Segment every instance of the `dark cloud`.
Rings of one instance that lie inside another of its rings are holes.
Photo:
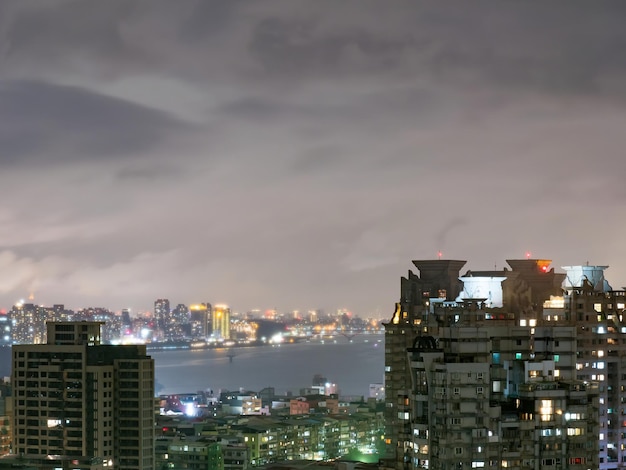
[[[250,43],[250,49],[253,57],[259,61],[271,76],[289,74],[301,76],[321,76],[329,74],[336,74],[388,70],[401,66],[407,52],[413,46],[411,37],[393,38],[385,38],[371,34],[364,30],[327,32],[314,22],[303,19],[289,20],[274,17],[262,20],[255,26]]]
[[[233,21],[237,21],[236,12],[243,2],[240,0],[233,0],[225,2],[216,2],[200,0],[194,0],[188,9],[189,13],[183,19],[178,29],[180,38],[188,43],[195,43],[209,39],[222,32],[226,29],[232,26]]]
[[[587,261],[610,264],[626,256],[620,234],[625,229],[615,217],[623,201],[624,149],[625,10],[621,4],[489,2],[403,3],[270,0],[260,2],[183,0],[106,0],[0,1],[0,183],[7,202],[0,206],[0,274],[0,300],[6,304],[35,290],[37,301],[149,308],[155,297],[169,296],[173,302],[218,300],[230,302],[235,310],[272,306],[282,309],[348,306],[358,313],[388,312],[398,295],[398,280],[413,259],[436,257],[440,248],[446,257],[468,259],[467,269],[487,269],[530,251],[559,265]],[[626,267],[613,266],[610,277],[615,286],[626,276]]]
[[[296,172],[307,173],[319,171],[326,171],[342,163],[344,155],[344,149],[336,145],[327,145],[315,147],[303,153],[294,163],[293,167]]]
[[[135,9],[132,2],[113,0],[106,2],[106,5],[78,0],[71,1],[53,1],[37,7],[32,2],[14,3],[11,9],[7,8],[5,12],[12,20],[9,25],[6,40],[8,44],[4,51],[7,56],[26,56],[31,60],[35,60],[44,64],[65,63],[69,58],[79,56],[88,61],[90,56],[110,63],[128,57],[127,45],[120,32],[120,26]]]
[[[8,64],[52,69],[64,67],[85,74],[113,77],[150,72],[198,81],[208,79],[244,83],[251,87],[293,86],[319,79],[360,80],[383,76],[389,84],[422,80],[435,80],[452,85],[497,87],[556,93],[606,91],[606,77],[624,77],[626,61],[622,52],[626,41],[622,29],[626,14],[624,7],[602,3],[593,7],[575,3],[564,8],[563,4],[519,5],[514,2],[468,5],[457,2],[441,6],[422,3],[382,8],[374,2],[319,2],[297,5],[287,2],[212,2],[193,0],[168,1],[156,0],[127,2],[115,0],[105,2],[65,1],[45,5],[27,0],[12,8],[6,19],[5,47]]]
[[[4,81],[0,86],[0,160],[1,165],[31,165],[35,163],[47,165],[104,158],[126,159],[129,154],[138,155],[147,152],[177,134],[191,132],[192,127],[161,111],[141,106],[89,90],[33,81]]]
[[[298,109],[286,106],[275,100],[270,101],[262,98],[252,97],[243,97],[233,101],[222,104],[217,111],[227,116],[253,120],[262,120],[294,117],[298,115],[302,116],[306,111],[302,109]]]
[[[143,165],[125,166],[118,171],[116,175],[120,180],[135,181],[156,182],[160,181],[173,182],[182,177],[184,172],[179,168],[173,166],[161,165],[156,164],[151,166]]]

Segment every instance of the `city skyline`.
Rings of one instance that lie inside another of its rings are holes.
[[[0,180],[5,202],[0,209],[0,306],[7,309],[32,294],[37,304],[101,305],[114,310],[150,311],[156,297],[223,302],[242,312],[265,306],[287,312],[307,306],[328,311],[344,306],[364,317],[389,318],[400,293],[395,279],[411,268],[410,259],[464,259],[472,269],[503,269],[506,259],[549,258],[558,272],[565,265],[609,265],[606,275],[616,289],[626,284],[626,246],[622,243],[624,190],[626,102],[622,85],[626,71],[624,6],[610,3],[524,4],[504,2],[382,4],[375,2],[218,2],[149,0],[100,2],[11,0],[0,3]]]
[[[233,314],[240,316],[252,315],[255,317],[283,317],[297,314],[306,316],[313,313],[331,317],[347,314],[366,318],[366,316],[348,309],[340,307],[327,310],[319,308],[298,308],[286,311],[282,311],[272,307],[254,308],[250,310],[244,311],[232,309],[230,304],[226,303],[199,302],[196,300],[189,302],[185,300],[176,299],[172,299],[171,305],[168,311],[173,311],[179,306],[185,306],[190,312],[196,310],[202,305],[231,309]],[[71,305],[67,304],[60,299],[58,302],[47,302],[39,301],[33,297],[26,299],[20,299],[11,305],[0,305],[0,314],[5,314],[15,307],[25,305],[32,305],[51,308],[55,306],[62,306],[68,310],[77,311],[88,309],[103,309],[116,314],[120,314],[126,311],[132,316],[143,316],[147,315],[154,316],[156,308],[153,301],[153,305],[144,310],[133,310],[127,307],[116,309],[106,305]],[[164,298],[155,300],[155,302],[163,300],[170,301],[170,299]]]
[[[388,320],[388,316],[383,313],[381,317],[373,316],[343,308],[332,308],[328,311],[320,308],[297,308],[287,311],[282,311],[273,307],[255,308],[245,311],[234,309],[227,303],[221,303],[190,301],[177,299],[159,298],[154,299],[152,306],[145,310],[133,311],[127,307],[116,310],[106,305],[91,305],[73,306],[67,305],[62,301],[51,303],[41,303],[32,298],[22,299],[10,306],[5,307],[0,305],[0,314],[9,314],[13,308],[25,305],[33,305],[47,308],[62,307],[69,311],[80,311],[92,309],[102,309],[117,315],[127,312],[131,317],[149,317],[158,318],[161,307],[157,305],[163,302],[168,305],[167,312],[172,313],[181,306],[186,308],[187,313],[192,313],[202,307],[225,309],[237,316],[247,316],[251,314],[253,318],[276,317],[278,320],[298,316],[305,318],[312,314],[330,318],[347,314],[356,318],[384,320]],[[610,266],[593,265],[588,262],[579,265],[556,267],[550,259],[531,257],[531,252],[526,252],[526,258],[506,259],[501,268],[498,264],[493,268],[481,266],[470,266],[466,260],[452,260],[440,257],[427,260],[413,260],[412,264],[444,262],[450,262],[459,265],[461,270],[459,280],[466,285],[466,290],[460,293],[458,300],[472,298],[478,292],[481,298],[485,292],[489,292],[489,307],[499,308],[503,306],[501,298],[491,301],[492,288],[499,285],[514,266],[520,262],[531,261],[539,263],[543,272],[547,274],[555,273],[565,279],[562,289],[574,281],[566,276],[567,272],[576,273],[576,283],[587,276],[586,269],[590,272],[600,269],[605,270]],[[626,289],[616,284],[612,286],[613,280],[601,276],[606,289],[613,291]],[[483,281],[483,277],[473,278],[478,273],[490,273],[489,281]],[[415,269],[411,265],[409,270]],[[590,278],[590,282],[597,281]]]

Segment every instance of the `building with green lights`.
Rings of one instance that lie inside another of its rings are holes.
[[[405,470],[419,469],[446,470],[465,468],[583,470],[591,469],[610,470],[622,468],[626,459],[626,426],[623,393],[626,389],[626,317],[626,292],[613,290],[604,279],[604,266],[568,266],[565,273],[556,273],[549,259],[506,260],[509,266],[501,270],[460,272],[466,261],[432,260],[414,261],[420,275],[411,272],[401,280],[401,297],[389,322],[385,323],[385,439],[387,450],[384,460],[384,469]]]

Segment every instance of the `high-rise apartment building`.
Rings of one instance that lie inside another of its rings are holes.
[[[170,320],[170,303],[168,299],[157,299],[154,303],[154,317],[156,324],[157,328],[164,332],[165,332],[168,327]]]
[[[191,330],[192,325],[191,322],[191,316],[189,308],[184,304],[179,304],[171,310],[171,318],[172,324],[168,329],[166,338],[170,338],[175,340],[188,339],[192,337]]]
[[[566,279],[563,284],[564,292],[563,298],[553,299],[544,311],[544,320],[546,324],[561,324],[575,326],[577,333],[577,348],[576,377],[582,381],[599,384],[599,469],[604,470],[626,468],[626,319],[623,314],[626,307],[626,290],[613,290],[604,277],[604,271],[608,266],[587,266],[566,266]]]
[[[460,270],[466,262],[451,260],[415,261],[419,276],[411,272],[401,282],[401,298],[391,319],[385,326],[385,366],[387,467],[401,469],[418,468],[441,469],[475,468],[560,469],[620,468],[622,464],[621,437],[626,435],[626,422],[620,414],[625,409],[619,392],[626,390],[626,369],[622,375],[621,333],[626,333],[621,327],[624,293],[608,291],[602,276],[595,272],[589,282],[570,279],[581,270],[568,269],[568,275],[555,273],[548,260],[507,260],[510,267],[499,271],[469,271],[461,277]]]
[[[126,308],[122,309],[121,316],[122,329],[124,332],[124,334],[129,334],[131,333],[132,325],[132,320],[130,314],[130,310]]]
[[[12,351],[12,380],[14,401],[13,428],[13,453],[24,456],[31,461],[44,461],[51,456],[62,456],[78,462],[85,458],[92,462],[101,462],[100,466],[121,469],[154,469],[154,363],[143,345],[101,345],[101,322],[48,322],[47,327],[47,344],[15,345]]]
[[[219,304],[221,305],[215,305],[212,310],[212,328],[211,335],[216,338],[221,339],[230,339],[230,320],[231,312],[230,308],[226,305]]]
[[[209,335],[211,330],[212,312],[212,307],[210,303],[206,302],[205,303],[193,304],[189,306],[190,318],[190,323],[191,337],[195,339],[206,339]]]

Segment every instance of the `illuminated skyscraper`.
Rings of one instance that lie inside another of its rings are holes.
[[[129,309],[126,308],[121,310],[121,319],[122,329],[126,331],[130,334],[132,327],[132,322]]]
[[[146,353],[146,345],[101,345],[101,322],[47,322],[47,344],[15,345],[12,351],[12,381],[14,401],[13,426],[13,453],[34,460],[46,460],[48,456],[63,456],[69,460],[87,458],[118,469],[154,470],[154,361]]]
[[[210,303],[206,302],[207,303],[194,304],[190,305],[189,309],[190,313],[191,333],[192,338],[206,338],[210,335],[212,318],[212,307]]]
[[[221,304],[223,305],[214,305],[212,312],[212,330],[211,335],[216,338],[226,339],[230,339],[230,316],[231,312],[229,306]]]
[[[168,299],[157,299],[154,303],[154,316],[156,323],[157,328],[164,332],[166,331],[170,321],[170,303]]]

